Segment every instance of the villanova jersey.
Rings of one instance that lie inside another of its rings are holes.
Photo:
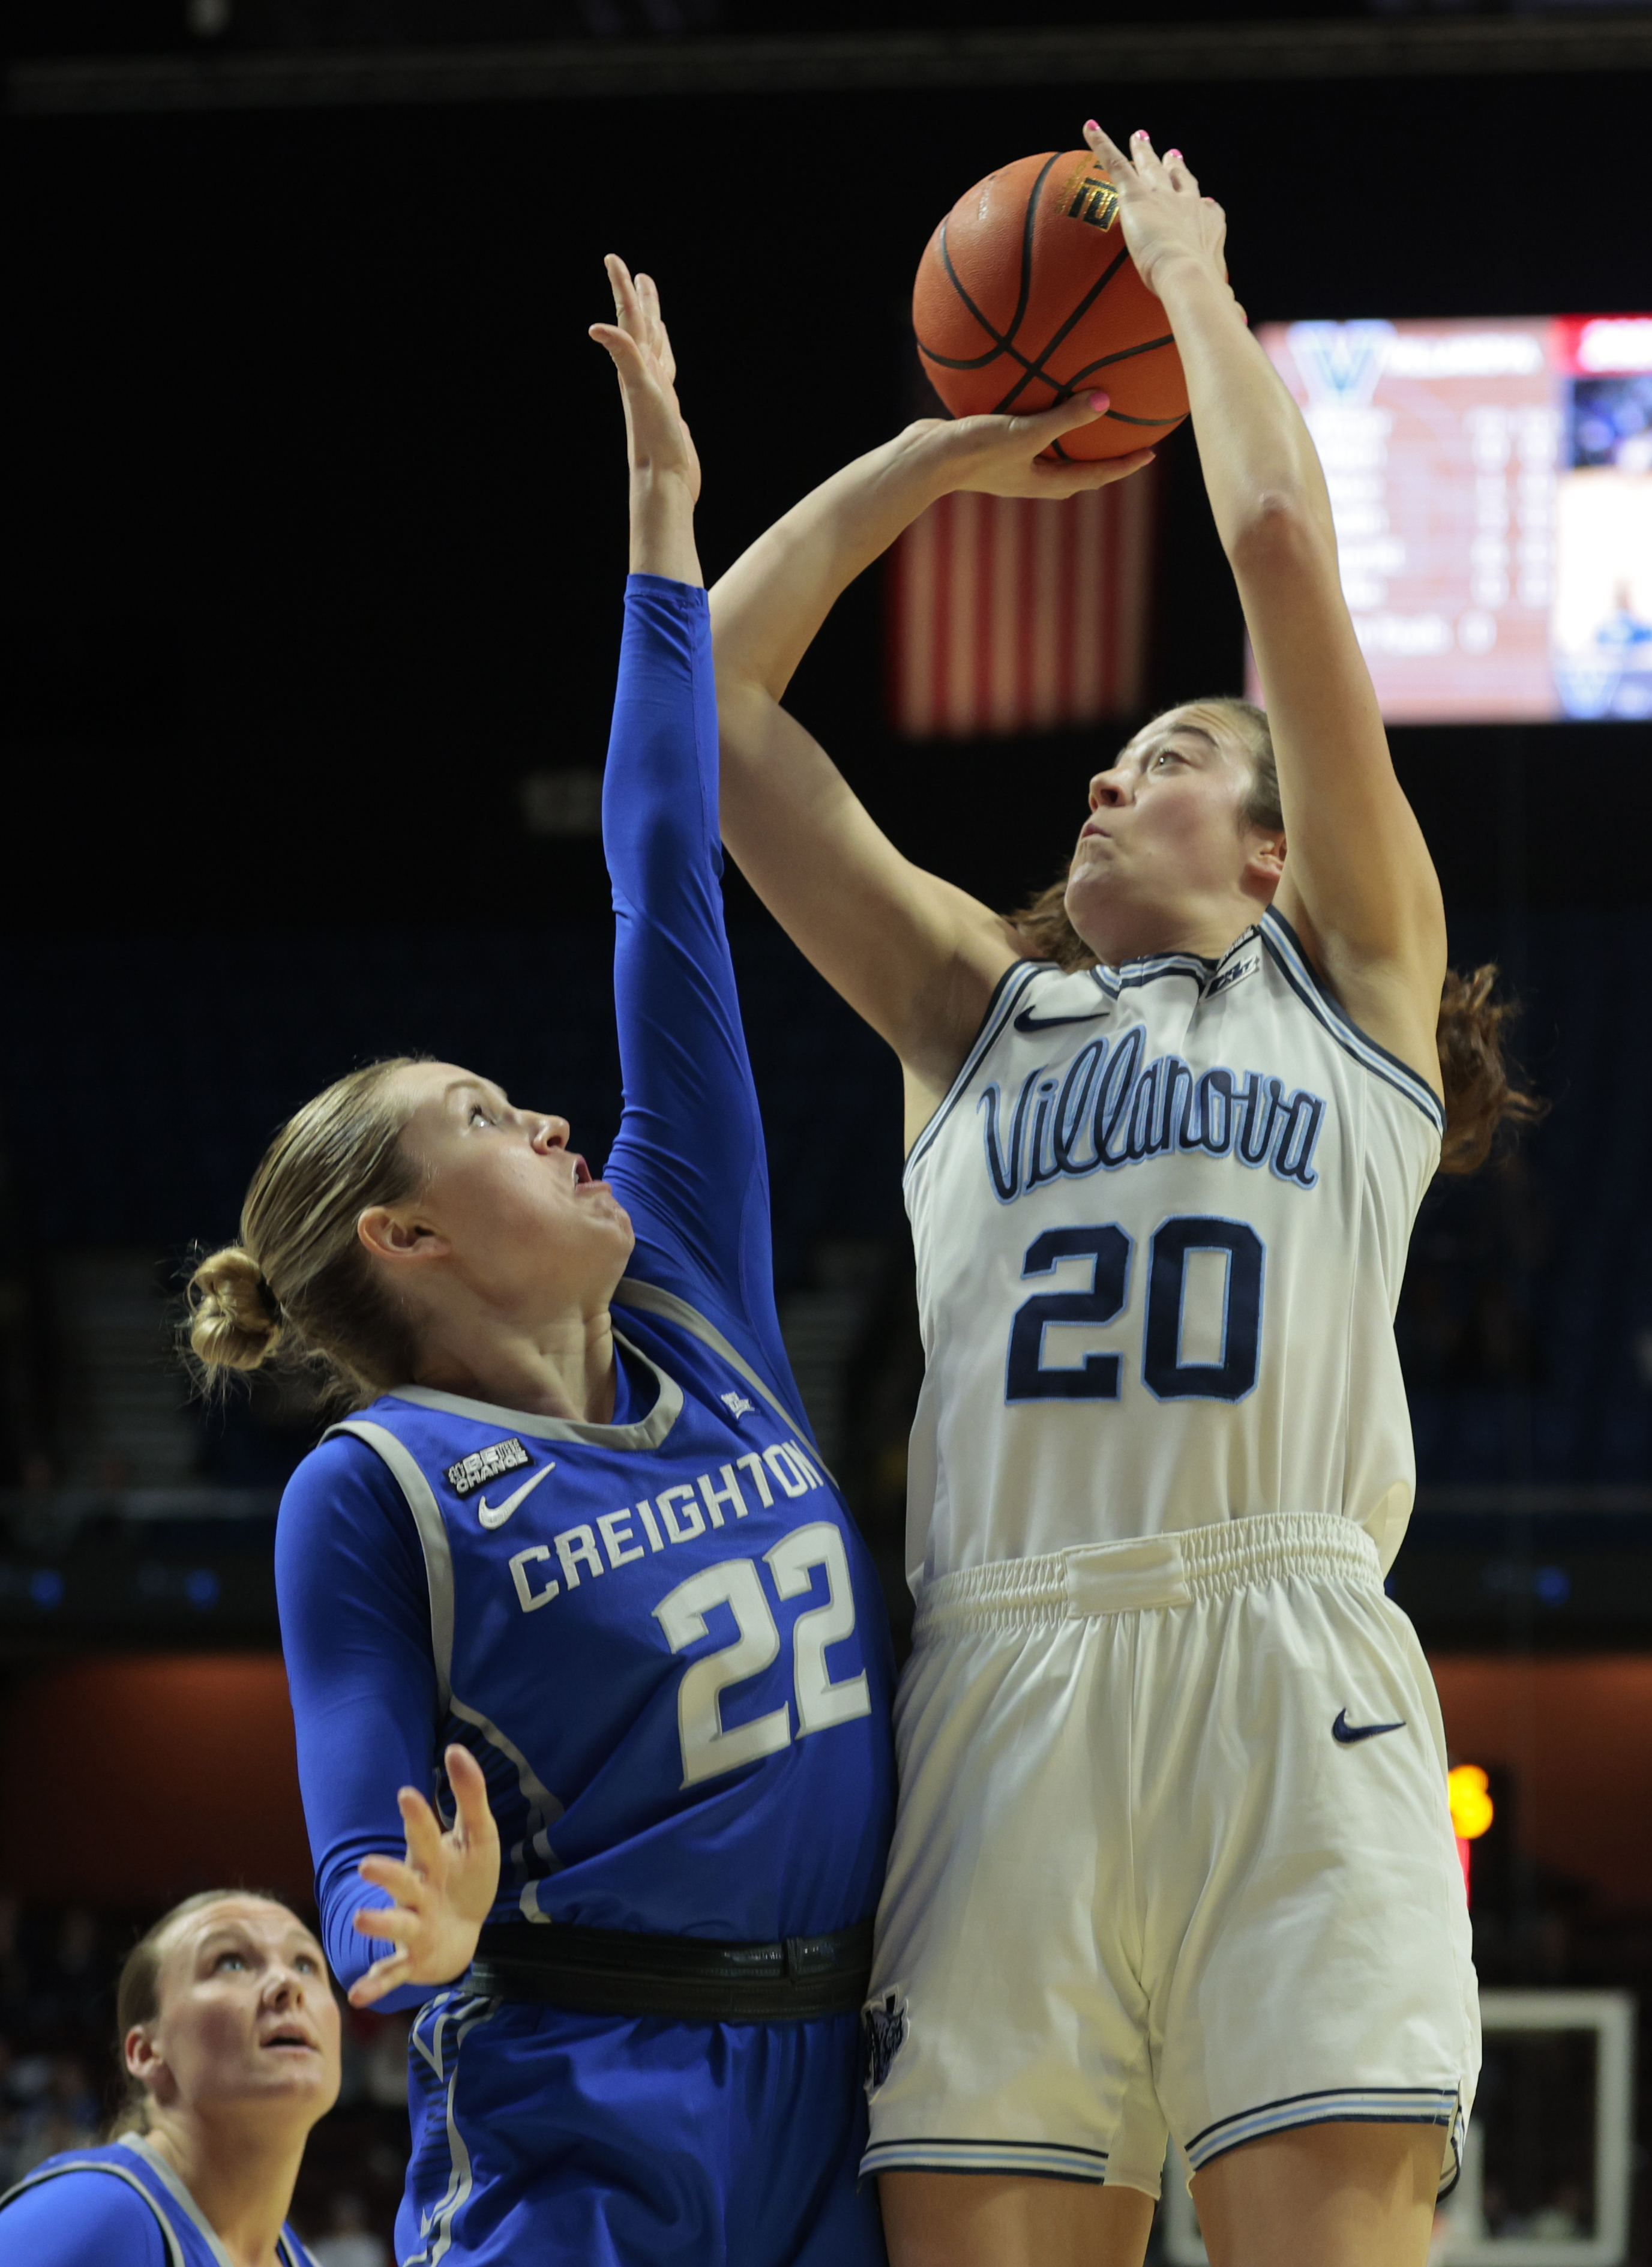
[[[110,2145],[86,2147],[47,2159],[0,2200],[0,2213],[26,2199],[19,2239],[32,2241],[36,2231],[68,2244],[83,2233],[89,2242],[106,2234],[107,2222],[87,2188],[119,2182],[138,2195],[154,2218],[168,2267],[229,2267],[229,2254],[178,2175],[140,2135],[128,2135]],[[280,2267],[316,2267],[313,2259],[289,2227],[282,2226],[276,2248]],[[24,2259],[7,2241],[11,2231],[0,2220],[0,2256]]]
[[[503,1847],[500,1896],[490,1919],[764,1941],[846,1927],[874,1911],[893,1811],[888,1624],[874,1571],[844,1505],[798,1422],[713,1324],[673,1294],[629,1279],[616,1292],[616,1339],[637,1421],[603,1425],[530,1415],[431,1389],[400,1388],[340,1427],[382,1457],[407,1505],[423,1551],[443,1745],[463,1742],[483,1764]]]
[[[1356,1030],[1316,979],[1288,924],[1271,910],[1217,963],[1174,954],[1067,974],[1043,963],[1012,966],[949,1095],[913,1148],[905,1174],[927,1369],[911,1441],[908,1564],[913,1587],[955,1569],[1269,1513],[1341,1514],[1371,1533],[1385,1570],[1399,1548],[1414,1492],[1414,1451],[1393,1325],[1414,1217],[1437,1165],[1444,1111],[1429,1086]]]

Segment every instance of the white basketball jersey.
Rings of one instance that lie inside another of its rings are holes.
[[[1371,1533],[1385,1571],[1398,1549],[1414,1494],[1414,1448],[1393,1327],[1411,1229],[1438,1161],[1444,1112],[1429,1086],[1356,1029],[1316,978],[1288,923],[1271,910],[1217,963],[1176,954],[1066,974],[1042,962],[1012,966],[950,1093],[914,1147],[905,1172],[927,1368],[910,1444],[907,1571],[913,1586],[959,1568],[1275,1512],[1341,1514]]]

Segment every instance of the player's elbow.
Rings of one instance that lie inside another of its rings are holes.
[[[1322,504],[1304,484],[1283,481],[1261,487],[1250,497],[1228,534],[1227,548],[1233,568],[1242,576],[1273,576],[1327,569],[1335,573],[1334,534]]]

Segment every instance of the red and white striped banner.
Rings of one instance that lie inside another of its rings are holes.
[[[1050,729],[1128,714],[1140,707],[1144,693],[1157,499],[1154,467],[1122,481],[1059,502],[957,493],[939,499],[902,536],[891,554],[886,585],[891,722],[905,738],[961,737]]]

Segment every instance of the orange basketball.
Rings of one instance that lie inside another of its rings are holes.
[[[937,393],[954,415],[1040,411],[1080,390],[1104,390],[1112,406],[1100,420],[1065,437],[1056,452],[1071,459],[1109,459],[1153,444],[1187,418],[1188,400],[1181,364],[1162,304],[1140,281],[1118,225],[1116,194],[1098,158],[1082,150],[1030,156],[992,172],[960,199],[935,231],[920,262],[914,290],[913,322],[922,363]]]

